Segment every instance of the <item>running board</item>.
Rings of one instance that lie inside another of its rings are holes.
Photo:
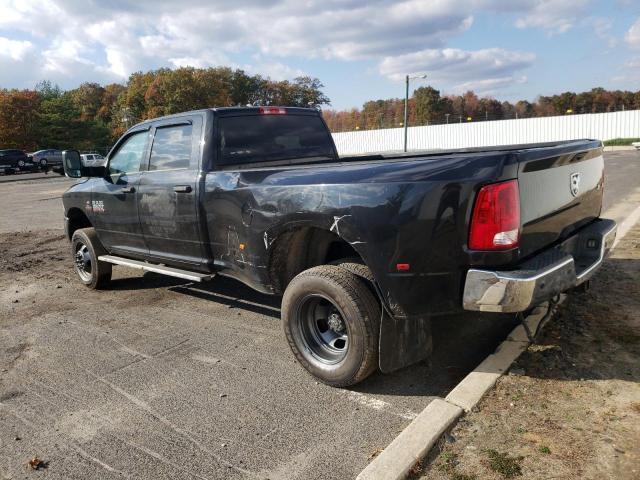
[[[148,271],[197,282],[207,281],[212,279],[216,274],[205,274],[169,267],[158,264],[152,264],[147,262],[134,260],[111,255],[98,256],[98,260],[109,263]]]

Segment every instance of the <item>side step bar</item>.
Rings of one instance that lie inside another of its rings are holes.
[[[98,256],[98,260],[105,262],[129,267],[162,274],[169,276],[180,278],[196,282],[199,282],[211,280],[216,274],[205,274],[169,267],[163,265],[134,260],[111,255]]]

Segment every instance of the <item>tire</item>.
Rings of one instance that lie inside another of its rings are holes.
[[[74,263],[74,269],[80,280],[83,284],[92,289],[100,289],[110,282],[112,273],[112,265],[109,263],[98,261],[98,257],[107,253],[98,238],[94,228],[90,227],[76,230],[72,236],[71,245],[71,252]]]
[[[346,258],[342,259],[336,260],[330,263],[330,265],[338,266],[349,271],[355,275],[362,278],[366,280],[372,284],[375,283],[375,278],[373,274],[370,269],[357,258]]]
[[[46,168],[48,164],[47,159],[41,159],[39,162],[40,167],[42,168]]]
[[[18,160],[17,165],[20,168],[24,168],[25,166],[25,161],[23,160]]]
[[[306,370],[325,384],[337,387],[344,387],[361,382],[376,370],[378,365],[378,342],[381,311],[379,302],[360,278],[344,268],[330,265],[323,265],[306,270],[293,278],[285,290],[282,303],[282,318],[285,335],[295,357]]]

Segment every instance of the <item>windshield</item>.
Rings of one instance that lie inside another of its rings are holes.
[[[245,163],[268,162],[283,160],[321,157],[333,159],[335,155],[330,134],[319,116],[305,115],[249,115],[221,117],[218,124],[220,161],[222,165]]]

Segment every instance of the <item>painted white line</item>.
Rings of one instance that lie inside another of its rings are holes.
[[[403,412],[399,412],[394,409],[393,405],[383,400],[379,399],[354,391],[344,390],[340,390],[340,395],[344,395],[351,401],[367,408],[374,410],[383,411],[385,412],[407,420],[414,420],[418,415],[417,413],[409,411]]]

